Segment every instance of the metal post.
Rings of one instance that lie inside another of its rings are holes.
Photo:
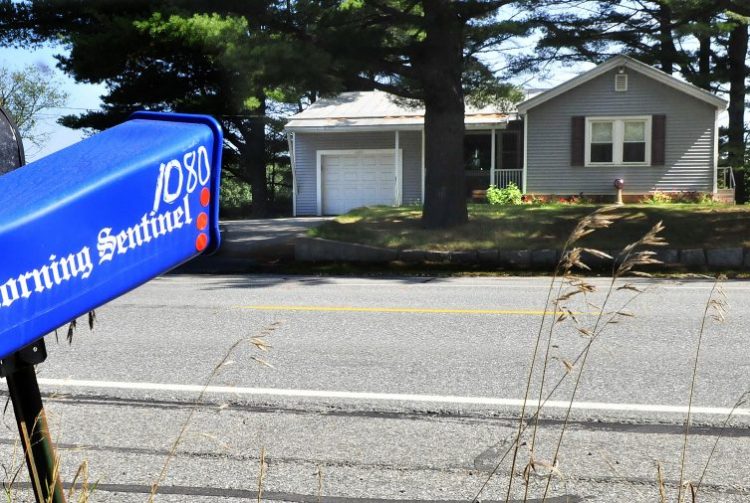
[[[33,490],[38,503],[66,503],[59,472],[59,461],[49,434],[48,425],[33,364],[45,360],[46,354],[43,339],[24,348],[17,353],[0,361],[0,373],[6,377]]]

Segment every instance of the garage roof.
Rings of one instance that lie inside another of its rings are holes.
[[[388,130],[421,129],[424,121],[424,108],[422,103],[402,98],[380,91],[360,91],[342,93],[332,98],[321,98],[301,113],[294,115],[286,125],[287,130],[323,131],[334,130]],[[488,127],[504,124],[516,118],[515,113],[503,111],[494,106],[479,108],[466,105],[465,122],[467,128]]]

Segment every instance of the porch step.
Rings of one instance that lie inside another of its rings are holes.
[[[471,200],[477,202],[481,202],[485,201],[486,197],[486,189],[474,189],[471,193]]]
[[[735,203],[735,189],[718,189],[715,199],[719,202],[726,203]]]

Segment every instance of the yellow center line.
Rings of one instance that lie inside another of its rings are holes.
[[[356,312],[379,313],[387,313],[458,314],[470,314],[511,315],[525,315],[540,316],[545,314],[543,310],[503,309],[456,309],[434,308],[409,308],[387,307],[363,307],[341,306],[305,306],[283,305],[244,305],[235,307],[242,309],[264,311],[297,311],[320,312]],[[546,314],[550,316],[564,314],[561,312],[554,312],[548,311]]]

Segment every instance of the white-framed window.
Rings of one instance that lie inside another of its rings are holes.
[[[587,117],[585,135],[585,166],[613,165],[651,165],[651,116],[633,116],[631,117]]]

